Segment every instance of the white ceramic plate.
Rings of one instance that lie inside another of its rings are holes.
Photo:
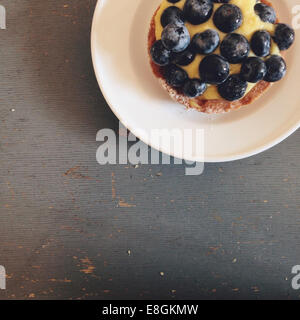
[[[300,43],[299,38],[285,56],[288,67],[288,71],[285,78],[271,87],[266,93],[254,103],[238,110],[224,115],[206,115],[193,110],[186,110],[183,106],[172,101],[160,86],[150,69],[147,51],[147,36],[152,15],[162,0],[99,0],[94,15],[91,38],[91,44],[94,67],[98,82],[104,96],[112,110],[122,123],[135,135],[143,141],[155,147],[155,142],[146,140],[152,129],[173,128],[188,129],[204,129],[204,161],[209,162],[218,162],[235,160],[247,157],[263,151],[280,142],[296,130],[300,125]],[[273,0],[276,11],[280,13],[280,21],[292,24],[292,8],[296,0],[285,1],[279,0]],[[161,145],[159,150],[169,154],[168,146]],[[186,160],[196,160],[185,153],[182,158]],[[300,33],[296,29],[296,39]]]

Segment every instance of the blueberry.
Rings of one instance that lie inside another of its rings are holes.
[[[202,54],[208,54],[213,52],[218,47],[220,40],[220,39],[219,35],[217,31],[210,29],[208,29],[204,31],[205,32],[195,34],[191,42],[191,46],[193,50],[197,53]]]
[[[225,81],[227,78],[229,74],[229,63],[222,57],[219,55],[214,54],[204,57],[199,66],[199,72],[201,79],[202,80],[207,83],[212,84],[219,84]]]
[[[164,68],[164,76],[167,82],[170,86],[177,87],[182,87],[188,78],[186,71],[185,71],[179,67],[173,64],[170,64]]]
[[[289,48],[293,43],[295,38],[295,33],[293,29],[286,24],[280,24],[277,24],[275,31],[274,38],[273,37],[274,40],[277,44],[280,50],[285,50]]]
[[[196,54],[188,47],[187,49],[181,52],[177,53],[173,53],[172,56],[172,61],[173,63],[178,65],[185,66],[189,65],[194,59]]]
[[[267,72],[265,77],[264,80],[268,82],[275,82],[280,80],[285,76],[286,72],[286,64],[283,58],[277,55],[273,55],[265,62],[266,64]]]
[[[242,65],[240,74],[242,78],[243,79],[248,82],[255,83],[262,80],[265,76],[267,71],[267,68],[265,62],[261,59],[257,57],[249,57]]]
[[[170,23],[173,22],[183,22],[185,21],[183,13],[184,12],[177,7],[175,6],[171,6],[164,10],[164,11],[161,16],[161,25],[164,27]]]
[[[265,4],[261,3],[257,3],[254,8],[255,12],[260,18],[263,22],[268,22],[273,24],[276,22],[276,18],[277,19],[275,10],[271,7]]]
[[[265,57],[269,55],[270,54],[271,42],[271,38],[270,34],[267,31],[263,30],[258,30],[260,31],[256,31],[253,35],[250,42],[252,51],[258,56],[261,57]]]
[[[187,21],[194,25],[200,24],[207,21],[211,16],[213,11],[213,4],[212,0],[186,0],[183,10]]]
[[[233,32],[234,30],[238,29],[241,25],[243,20],[242,13],[240,9],[240,8],[235,5],[231,4],[224,4],[217,9],[214,15],[213,20],[216,27],[221,31],[225,33]]]
[[[250,46],[247,40],[243,35],[235,33],[230,33],[225,37],[220,46],[221,55],[229,61],[229,62],[234,64],[239,63],[246,59],[248,57],[250,50]]]
[[[172,51],[175,52],[179,52],[183,51],[187,48],[190,43],[190,35],[187,29],[183,23],[174,22],[169,24],[168,24],[164,29],[162,33],[162,37],[161,39],[163,43],[163,44],[167,49]]]
[[[171,51],[167,50],[162,43],[162,41],[161,40],[157,40],[152,46],[150,51],[153,62],[158,65],[163,66],[164,66],[170,63]]]
[[[207,87],[207,85],[203,82],[198,79],[189,79],[185,84],[183,88],[183,94],[190,98],[195,98],[201,95],[206,91]]]
[[[225,99],[231,101],[237,100],[243,97],[246,91],[248,85],[246,81],[241,78],[239,74],[234,74],[230,76],[229,76],[227,80],[223,83],[218,86],[218,91],[221,96]]]
[[[227,3],[231,0],[213,0],[213,2],[218,3]]]
[[[168,2],[172,3],[176,3],[182,0],[168,0]]]

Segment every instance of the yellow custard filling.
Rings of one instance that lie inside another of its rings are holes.
[[[258,30],[267,30],[272,35],[274,34],[275,28],[274,24],[263,22],[255,12],[254,7],[257,2],[254,0],[231,0],[230,3],[236,5],[241,9],[243,16],[243,24],[233,33],[238,33],[244,35],[249,42],[254,32]],[[182,0],[176,3],[171,3],[166,0],[163,1],[155,17],[155,34],[157,40],[161,39],[163,28],[160,21],[164,10],[170,6],[177,6],[182,10],[186,0]],[[207,22],[197,25],[193,25],[187,22],[185,24],[190,34],[191,38],[197,33],[200,33],[208,29],[214,29],[218,31],[221,42],[226,35],[226,34],[217,29],[213,22],[213,14]],[[190,78],[199,78],[199,65],[204,56],[204,55],[197,54],[193,62],[187,66],[179,66],[187,72]],[[217,86],[213,85],[209,85],[202,97],[207,100],[222,99],[217,90]],[[230,72],[231,74],[240,72],[241,64],[230,64]],[[275,54],[280,55],[280,51],[277,45],[272,40],[271,50],[271,54]],[[246,94],[255,86],[255,83],[248,83]],[[221,3],[214,3],[214,12],[223,4]],[[220,54],[219,46],[213,53]],[[249,56],[254,56],[254,54],[251,50]]]

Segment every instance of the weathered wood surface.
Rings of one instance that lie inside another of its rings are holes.
[[[222,164],[207,164],[202,176],[184,176],[184,166],[144,165],[137,168],[123,165],[101,166],[94,160],[98,144],[95,140],[97,131],[102,128],[118,128],[118,122],[108,107],[97,86],[91,63],[89,40],[91,22],[96,0],[27,0],[6,0],[1,2],[7,9],[7,30],[0,30],[1,47],[0,128],[0,264],[5,266],[8,274],[7,290],[0,290],[0,299],[14,298],[45,299],[109,299],[190,298],[194,299],[241,298],[261,299],[266,298],[299,298],[300,292],[291,288],[291,267],[300,263],[300,186],[300,132],[296,133],[269,151],[246,160]]]

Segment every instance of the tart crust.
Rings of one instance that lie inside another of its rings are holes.
[[[224,99],[219,99],[209,100],[201,98],[201,96],[197,98],[191,99],[186,96],[178,89],[172,87],[168,85],[163,75],[163,68],[155,64],[151,59],[150,50],[153,44],[156,40],[155,31],[155,18],[156,14],[159,9],[159,6],[153,16],[151,21],[150,28],[148,35],[148,51],[150,62],[151,67],[154,74],[158,79],[161,85],[169,94],[172,99],[184,105],[189,109],[192,108],[204,113],[213,114],[225,113],[234,110],[238,109],[243,106],[251,103],[264,93],[271,85],[271,83],[265,81],[261,81],[256,84],[244,97],[239,100],[233,101],[228,101]],[[261,2],[271,6],[273,5],[267,0],[261,0]]]

